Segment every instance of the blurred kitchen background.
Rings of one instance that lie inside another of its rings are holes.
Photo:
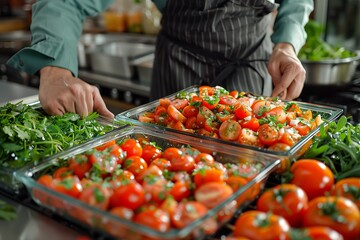
[[[148,102],[149,96],[153,58],[156,36],[160,28],[161,14],[150,0],[117,0],[108,10],[96,17],[89,18],[85,21],[83,34],[78,45],[79,59],[79,78],[98,86],[109,108],[116,114],[123,111]],[[38,77],[12,69],[4,64],[9,57],[23,47],[30,45],[30,37],[29,28],[31,21],[31,6],[37,0],[0,0],[0,82],[12,82],[36,89],[38,85]],[[360,50],[360,28],[356,27],[360,25],[360,0],[314,0],[315,8],[310,18],[324,25],[323,38],[327,43],[343,46],[352,50]],[[351,82],[341,85],[324,84],[318,85],[306,84],[303,92],[299,100],[342,107],[347,115],[351,115],[358,123],[360,118],[360,72],[358,66],[355,72],[351,74]]]

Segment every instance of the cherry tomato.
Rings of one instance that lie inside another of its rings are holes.
[[[92,184],[92,185],[84,189],[79,196],[78,199],[92,206],[94,206],[100,209],[105,210],[107,209],[109,205],[109,201],[111,194],[110,190],[108,188],[104,187],[99,184]]]
[[[258,135],[255,131],[252,130],[247,128],[242,128],[238,140],[239,143],[241,144],[254,146],[263,147],[264,145],[264,144],[260,142]]]
[[[235,115],[237,118],[237,119],[241,120],[251,116],[252,114],[251,108],[246,106],[247,105],[241,104],[239,104],[235,109]]]
[[[352,177],[348,178],[345,178],[338,181],[335,185],[331,192],[333,196],[342,196],[347,198],[353,201],[357,206],[360,210],[360,178]]]
[[[134,222],[140,224],[144,225],[151,228],[161,232],[165,232],[169,230],[170,228],[170,220],[169,213],[159,208],[154,208],[152,209],[148,209],[140,212],[134,216]]]
[[[186,118],[195,117],[196,117],[199,111],[200,110],[196,107],[192,105],[189,105],[185,107],[184,108],[182,112],[182,113]]]
[[[225,178],[224,175],[223,171],[221,171],[221,170],[209,167],[202,167],[204,168],[197,169],[193,174],[194,182],[196,186],[197,187],[199,187],[203,184],[209,182],[218,182],[223,183]]]
[[[111,146],[116,144],[115,140],[110,140],[112,141],[109,141],[95,148],[96,150],[101,151],[105,150],[106,149]]]
[[[148,166],[145,160],[139,156],[137,156],[133,155],[133,156],[126,158],[122,165],[124,170],[127,170],[134,174],[136,180],[141,180],[141,176],[142,177],[144,172],[148,167]]]
[[[240,135],[241,131],[241,127],[239,123],[237,121],[233,120],[229,120],[224,122],[220,125],[219,131],[219,135],[221,139],[229,141],[234,141],[238,139]]]
[[[52,176],[54,177],[52,178],[57,178],[61,179],[65,177],[67,177],[73,175],[73,171],[67,167],[60,167],[56,169]]]
[[[117,165],[117,159],[115,156],[104,153],[106,152],[93,151],[92,152],[88,158],[93,167],[94,167],[102,173],[102,175],[107,175],[113,173],[115,170]]]
[[[189,185],[186,181],[177,181],[173,186],[170,191],[170,193],[176,201],[180,202],[183,199],[187,198],[191,195],[191,191]]]
[[[205,163],[205,165],[207,165],[211,166],[214,162],[215,161],[213,156],[211,154],[202,152],[202,153],[197,154],[195,158],[195,160],[194,158],[196,164],[201,163]]]
[[[110,206],[113,207],[125,207],[134,210],[136,209],[145,203],[145,193],[143,188],[139,183],[135,182],[130,182],[130,183],[122,185],[121,185],[115,189],[111,197],[110,198]]]
[[[334,182],[334,176],[330,169],[323,163],[319,161],[312,159],[300,159],[292,165],[290,170],[293,176],[290,182],[291,183],[296,185],[303,189],[310,200],[316,197],[326,195],[324,194],[332,189]]]
[[[180,171],[191,172],[195,167],[195,161],[193,157],[189,155],[183,155],[174,158],[174,157],[170,160],[171,164],[171,171]]]
[[[188,106],[189,102],[187,99],[181,99],[177,98],[177,99],[172,100],[171,106],[172,104],[176,109],[180,110],[184,109],[184,107]]]
[[[150,164],[153,160],[162,156],[162,151],[154,146],[149,144],[143,147],[142,155],[140,156],[148,163],[146,164]]]
[[[130,209],[123,207],[115,207],[111,209],[110,208],[109,212],[114,215],[118,217],[123,218],[129,220],[131,220],[133,218],[134,214],[134,212]]]
[[[53,184],[52,182],[53,189],[59,192],[73,197],[76,198],[79,196],[83,189],[79,179],[77,176],[70,176],[60,179],[53,179]]]
[[[283,107],[282,106],[278,106],[271,109],[263,114],[263,117],[275,117],[277,123],[285,123],[286,119],[286,115]]]
[[[219,103],[222,104],[232,106],[234,106],[237,102],[236,98],[230,95],[221,95],[220,98]]]
[[[291,240],[302,240],[306,239],[311,240],[343,240],[343,238],[341,234],[340,234],[336,231],[328,227],[320,226],[313,226],[315,227],[310,227],[293,230],[290,232],[290,236]]]
[[[288,239],[288,234],[290,230],[290,226],[284,218],[270,213],[266,213],[259,211],[253,210],[242,213],[235,223],[235,228],[233,232],[233,236],[245,237],[254,240],[271,240]]]
[[[143,150],[141,145],[137,140],[130,138],[126,140],[120,144],[120,147],[127,153],[126,155],[127,157],[134,156],[141,156]]]
[[[180,229],[185,227],[189,225],[194,221],[205,215],[208,211],[208,208],[201,203],[200,202],[192,201],[183,201],[185,202],[180,202],[175,210],[173,215],[171,219],[172,222],[175,227]]]
[[[187,118],[177,109],[174,106],[170,105],[169,107],[168,105],[167,111],[169,115],[173,120],[178,121],[182,123],[185,123]]]
[[[53,183],[53,177],[51,175],[45,174],[47,175],[41,175],[37,180],[38,183],[46,187],[51,188]]]
[[[170,161],[174,158],[176,158],[182,155],[183,153],[179,148],[173,147],[168,147],[170,148],[166,148],[163,152],[163,158],[168,159]]]
[[[163,170],[168,169],[171,167],[171,163],[168,159],[164,158],[158,158],[154,159],[150,164],[149,167],[153,166],[154,165],[158,167],[163,171]]]
[[[89,160],[87,155],[82,154],[74,157],[69,160],[69,168],[72,172],[80,178],[78,179],[82,179],[89,170],[91,169],[92,165]]]
[[[355,204],[350,200],[346,198],[342,197],[328,196],[329,197],[321,196],[323,197],[318,197],[310,201],[309,206],[303,218],[303,227],[322,226],[329,227],[333,229],[342,235],[345,240],[351,240],[358,239],[360,235],[360,211]]]
[[[272,145],[278,142],[279,134],[278,130],[274,127],[268,124],[264,124],[260,126],[258,130],[258,136],[261,143],[265,145]]]
[[[216,206],[221,203],[233,194],[233,192],[232,188],[228,185],[224,183],[218,182],[209,182],[203,184],[195,190],[195,200],[203,204],[208,208],[210,209]]]
[[[243,128],[247,128],[251,130],[256,132],[260,126],[259,121],[257,118],[253,117],[251,119],[247,120],[244,119],[244,120],[240,122],[241,127]]]
[[[308,199],[304,191],[299,187],[295,185],[291,184],[281,184],[276,186],[265,191],[259,198],[256,205],[258,210],[265,212],[271,212],[274,214],[284,217],[292,227],[301,227],[302,218],[308,206]]]

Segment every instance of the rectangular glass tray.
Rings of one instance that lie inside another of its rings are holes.
[[[127,239],[141,239],[141,237],[153,237],[157,239],[180,239],[188,237],[192,239],[200,239],[206,236],[201,227],[207,219],[214,217],[221,211],[236,199],[242,199],[246,198],[250,201],[254,200],[257,194],[249,194],[255,187],[259,187],[257,193],[262,189],[268,177],[280,164],[280,160],[273,156],[258,153],[248,149],[219,143],[214,144],[212,140],[199,138],[196,136],[185,136],[175,131],[156,129],[146,126],[132,126],[128,125],[122,127],[76,147],[57,154],[51,157],[37,166],[28,167],[16,172],[16,178],[23,183],[34,201],[41,206],[51,210],[68,220],[83,227],[91,228],[109,235],[109,231],[104,230],[107,226],[112,226],[112,229],[119,229],[115,236]],[[59,163],[77,154],[81,154],[109,141],[113,140],[120,141],[128,137],[132,138],[145,137],[163,149],[170,147],[175,147],[190,146],[212,154],[217,162],[226,163],[248,162],[259,165],[259,170],[255,177],[237,190],[231,196],[215,207],[211,209],[202,217],[181,229],[171,228],[169,231],[161,232],[125,219],[114,216],[107,211],[100,210],[76,199],[47,188],[39,184],[36,180],[40,175],[50,171],[55,166]],[[81,220],[72,214],[80,211],[87,217],[87,221]],[[235,206],[234,213],[247,203],[246,201],[242,204]]]
[[[309,144],[313,136],[315,136],[320,130],[320,126],[336,120],[336,119],[340,117],[343,112],[343,109],[334,107],[304,102],[296,101],[291,101],[292,102],[296,103],[303,110],[310,110],[314,113],[321,115],[324,122],[298,141],[289,149],[285,151],[280,151],[272,150],[265,148],[241,144],[240,143],[227,141],[206,136],[199,136],[205,139],[211,138],[215,142],[220,142],[225,143],[236,146],[241,146],[259,152],[266,154],[270,154],[278,156],[285,160],[294,159],[298,159],[304,152],[309,146]],[[134,108],[120,113],[114,118],[118,120],[124,123],[122,124],[130,124],[150,126],[156,128],[163,129],[161,128],[168,129],[167,127],[150,123],[145,123],[138,120],[139,116],[140,116],[147,112],[153,112],[159,104],[159,99],[151,102]],[[184,93],[188,94],[193,93],[199,93],[199,86],[195,85],[170,95],[166,97],[173,101],[176,97],[179,93]],[[173,130],[179,132],[185,135],[196,135],[194,134],[178,130]],[[286,103],[290,101],[289,101],[282,101]]]
[[[0,189],[6,192],[11,194],[15,194],[19,197],[23,196],[24,195],[24,191],[23,184],[17,180],[14,176],[15,172],[20,169],[24,167],[33,165],[34,163],[30,161],[27,163],[23,165],[25,166],[13,167],[6,167],[4,166],[0,167]],[[100,116],[96,119],[101,125],[106,126],[111,126],[113,130],[115,127],[120,127],[121,124],[116,124],[116,121],[114,121],[105,117],[101,116]],[[41,111],[41,105],[39,101],[37,101],[32,103],[26,104],[28,105],[34,109]],[[40,162],[43,160],[39,160]]]

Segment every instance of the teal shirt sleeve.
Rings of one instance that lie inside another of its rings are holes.
[[[275,20],[274,27],[274,31],[271,37],[273,43],[275,44],[283,42],[290,43],[294,48],[297,54],[301,48],[305,43],[307,35],[304,29],[305,24],[308,22],[310,13],[313,11],[314,4],[313,0],[283,0],[278,9],[278,13]]]
[[[153,2],[157,7],[160,12],[164,12],[163,11],[166,5],[167,0],[152,0]]]
[[[33,6],[32,11],[31,36],[32,34],[31,46],[21,50],[9,59],[7,63],[16,69],[34,74],[42,68],[46,66],[53,66],[68,69],[77,77],[78,70],[77,45],[82,32],[83,23],[87,16],[94,16],[109,6],[114,0],[38,0]]]

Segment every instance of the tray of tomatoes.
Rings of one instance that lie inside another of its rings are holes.
[[[127,125],[81,145],[55,155],[38,165],[22,169],[16,173],[16,177],[25,185],[30,195],[35,202],[74,223],[117,238],[133,239],[148,237],[157,239],[202,238],[217,231],[242,208],[259,194],[271,172],[278,168],[281,160],[271,155],[260,154],[248,149],[220,143],[214,145],[212,140],[182,134],[172,130],[158,129],[146,126],[135,126]]]
[[[296,101],[284,101],[278,98],[259,96],[246,92],[230,91],[218,86],[214,87],[206,86],[192,86],[176,93],[149,103],[118,114],[115,118],[135,123],[154,126],[160,128],[171,128],[186,134],[197,135],[207,138],[212,138],[216,142],[224,142],[280,156],[291,156],[300,157],[305,147],[314,135],[319,132],[320,125],[337,119],[342,113],[343,109]]]

